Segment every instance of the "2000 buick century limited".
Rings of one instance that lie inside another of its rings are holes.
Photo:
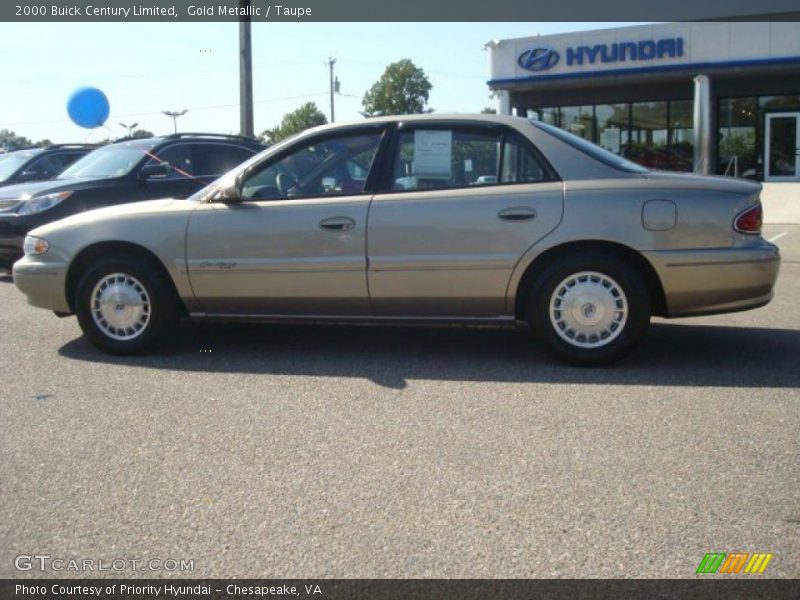
[[[25,255],[13,268],[15,283],[32,305],[76,316],[86,337],[99,348],[112,353],[141,353],[163,340],[178,318],[355,322],[526,324],[562,359],[584,365],[611,362],[633,349],[646,332],[651,316],[679,317],[758,308],[771,300],[780,262],[778,248],[761,238],[760,184],[738,180],[649,171],[553,126],[517,117],[486,115],[383,117],[309,130],[260,153],[187,200],[162,199],[90,211],[36,228],[25,241]]]

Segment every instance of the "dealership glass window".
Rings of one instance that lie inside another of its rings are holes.
[[[666,101],[651,102],[631,103],[631,138],[624,150],[624,155],[631,160],[646,167],[657,169],[669,169],[668,134],[668,104]]]
[[[800,110],[800,95],[785,95],[781,96],[761,96],[758,100],[760,110],[769,110],[769,111],[785,109],[790,110]]]
[[[559,126],[559,107],[545,107],[543,108],[538,108],[527,111],[533,113],[532,117],[548,124]]]
[[[719,104],[718,126],[719,144],[717,173],[735,175],[750,178],[757,178],[757,169],[759,152],[757,146],[758,108],[758,102],[756,97],[744,97],[742,98],[726,98],[720,99]]]
[[[694,142],[693,115],[693,100],[676,100],[669,103],[669,162],[668,169],[678,171],[693,171]]]
[[[561,107],[561,120],[560,127],[573,134],[590,141],[594,141],[594,116],[592,104],[585,106],[573,106]]]
[[[599,104],[595,106],[595,114],[597,135],[596,142],[604,148],[616,154],[620,154],[622,149],[628,142],[629,133],[628,129],[630,104],[625,103],[617,104]]]

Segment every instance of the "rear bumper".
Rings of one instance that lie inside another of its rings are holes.
[[[761,239],[746,247],[645,252],[657,272],[664,288],[668,317],[678,317],[741,311],[765,305],[772,299],[780,265],[780,256],[778,247]]]
[[[18,289],[27,296],[28,303],[34,306],[62,313],[71,313],[66,297],[66,279],[68,263],[54,262],[39,262],[25,257],[14,263],[13,270],[14,282]]]

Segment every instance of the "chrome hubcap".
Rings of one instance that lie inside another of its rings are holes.
[[[550,301],[550,316],[551,322],[559,336],[573,346],[588,348],[601,347],[613,341],[622,331],[626,322],[628,313],[628,303],[625,295],[618,283],[606,275],[596,272],[587,271],[571,275],[556,286]]]
[[[92,315],[95,323],[102,332],[109,337],[118,340],[130,340],[139,336],[145,329],[150,320],[151,312],[151,305],[148,293],[142,284],[133,276],[123,273],[113,273],[102,278],[95,287],[91,295],[92,309]]]

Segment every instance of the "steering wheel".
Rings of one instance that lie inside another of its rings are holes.
[[[291,189],[297,185],[297,179],[291,173],[285,172],[280,172],[276,178],[276,184],[280,193],[284,197],[288,197]]]

